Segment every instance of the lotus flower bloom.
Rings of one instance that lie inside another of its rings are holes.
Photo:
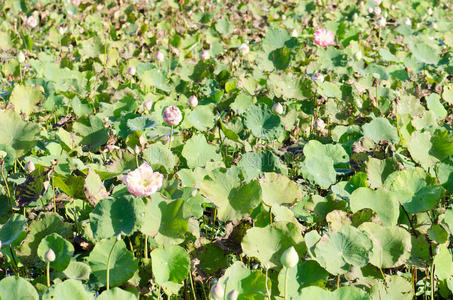
[[[182,120],[182,114],[180,110],[177,106],[171,105],[167,107],[166,107],[163,112],[163,119],[166,124],[172,126],[177,126]]]
[[[34,28],[38,25],[38,21],[36,17],[32,15],[33,16],[28,17],[25,22],[26,25],[32,28]]]
[[[130,193],[135,196],[139,197],[148,196],[154,193],[162,187],[163,181],[163,175],[158,172],[153,172],[153,169],[145,162],[139,167],[133,171],[129,172],[127,175],[123,175],[123,181],[126,185]]]
[[[335,37],[333,33],[331,31],[324,29],[326,28],[323,28],[316,30],[314,34],[314,43],[322,47],[326,47],[335,44],[335,40],[334,42]]]
[[[216,300],[225,298],[224,297],[224,288],[219,283],[215,283],[217,284],[213,285],[210,291],[210,295],[211,299]]]
[[[374,13],[379,16],[380,15],[382,11],[380,7],[378,6],[374,8]]]
[[[245,55],[249,53],[250,48],[249,47],[246,43],[241,44],[238,48],[238,50],[239,50],[241,54]]]
[[[203,60],[208,60],[210,57],[210,55],[209,51],[205,50],[202,50],[200,53],[200,59]]]

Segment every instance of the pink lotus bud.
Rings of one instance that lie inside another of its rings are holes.
[[[279,114],[279,115],[283,113],[283,106],[278,102],[274,104],[272,108],[272,111],[277,114]]]
[[[325,47],[336,44],[335,43],[335,38],[334,34],[330,31],[325,29],[326,28],[323,28],[316,30],[314,34],[314,43],[322,47]]]
[[[377,4],[375,5],[380,5],[382,1],[383,0],[375,0],[373,1]]]
[[[44,255],[44,257],[46,261],[51,262],[55,261],[56,257],[56,255],[54,251],[50,248]]]
[[[162,54],[162,52],[158,50],[155,55],[157,61],[162,62],[163,62],[165,57],[164,54],[163,52]]]
[[[209,51],[208,51],[204,49],[200,52],[200,59],[204,60],[208,60],[210,58],[210,54]]]
[[[72,0],[71,3],[73,6],[77,7],[81,4],[81,0]]]
[[[152,109],[153,102],[154,101],[150,99],[145,101],[144,101],[143,105],[146,110],[149,111]]]
[[[26,164],[26,168],[27,172],[31,173],[32,172],[35,170],[35,166],[33,162],[32,161],[28,161]]]
[[[368,13],[372,14],[374,11],[375,10],[371,7],[368,7]]]
[[[177,126],[182,120],[182,114],[180,110],[177,106],[171,105],[167,107],[166,107],[163,112],[163,119],[166,124],[172,126]]]
[[[223,299],[224,295],[224,288],[218,283],[217,283],[211,288],[210,293],[210,298],[213,300],[218,300]]]
[[[128,75],[129,73],[132,77],[133,76],[136,74],[136,68],[132,66],[130,67],[129,67],[127,71],[128,71]]]
[[[139,167],[133,171],[129,172],[127,175],[123,175],[123,181],[126,185],[130,193],[135,196],[139,197],[148,196],[156,192],[162,187],[163,181],[163,175],[158,172],[153,172],[153,169],[145,162]]]
[[[35,28],[38,24],[38,20],[36,16],[32,15],[28,17],[25,22],[26,25],[32,28]]]
[[[393,3],[390,8],[392,9],[390,10],[395,10],[396,8],[396,7]]]
[[[190,96],[188,99],[188,103],[190,107],[195,108],[198,104],[198,100],[196,96],[194,95]]]
[[[312,80],[319,82],[324,82],[324,76],[320,73],[317,72],[317,73],[312,74]]]

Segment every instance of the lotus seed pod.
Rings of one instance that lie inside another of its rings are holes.
[[[129,67],[127,71],[129,75],[134,76],[136,73],[136,68],[132,66],[130,67]]]
[[[162,62],[163,62],[165,57],[163,53],[162,52],[158,50],[159,51],[157,51],[155,56],[157,61]]]
[[[241,54],[244,55],[248,54],[250,50],[249,46],[245,43],[244,43],[242,44],[241,44],[238,48]]]
[[[34,171],[35,170],[35,166],[33,162],[32,161],[28,161],[26,165],[26,169],[28,173],[30,173]]]
[[[163,119],[166,124],[172,126],[177,126],[182,120],[182,114],[180,110],[177,106],[171,105],[167,107],[166,107],[163,112]]]
[[[298,261],[299,261],[299,257],[294,247],[292,246],[283,252],[280,260],[283,266],[284,266],[287,268],[291,268],[297,265]]]
[[[283,113],[283,106],[278,102],[274,104],[272,108],[272,111],[277,114],[279,114],[279,115]]]
[[[55,261],[56,257],[56,255],[54,251],[50,248],[45,254],[44,257],[46,261],[51,262]]]
[[[223,299],[224,295],[224,288],[218,283],[217,283],[211,288],[210,293],[210,297],[212,300]]]
[[[188,103],[190,107],[195,108],[198,104],[198,100],[196,96],[194,95],[190,96],[188,99]]]
[[[358,51],[354,54],[354,57],[357,61],[361,60],[363,56],[361,51],[360,50]]]
[[[234,289],[233,290],[229,292],[226,298],[228,300],[237,300],[239,295],[238,291]]]
[[[210,57],[209,51],[208,51],[204,49],[200,52],[200,59],[203,60],[208,60]]]
[[[17,55],[16,57],[19,63],[22,63],[20,64],[24,63],[24,62],[26,58],[23,52],[21,50]]]
[[[146,100],[143,104],[144,108],[148,111],[152,109],[153,101],[154,100],[148,99],[150,100]]]

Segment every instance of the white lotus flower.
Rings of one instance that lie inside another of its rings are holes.
[[[242,44],[238,47],[238,50],[242,53],[240,54],[245,55],[249,53],[250,49],[248,45],[249,44],[244,43]]]
[[[200,59],[204,60],[208,60],[210,58],[210,54],[209,51],[208,51],[204,49],[200,52]]]
[[[131,194],[138,197],[148,196],[158,191],[162,187],[163,181],[163,175],[158,172],[153,172],[153,169],[145,162],[139,167],[133,171],[129,172],[127,175],[123,175],[123,182],[127,185],[128,190]]]
[[[38,20],[36,16],[32,15],[28,17],[25,22],[26,25],[32,28],[35,28],[38,24]]]

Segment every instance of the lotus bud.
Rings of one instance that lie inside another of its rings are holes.
[[[154,101],[150,99],[145,101],[144,101],[143,105],[146,110],[149,111],[152,109],[153,102]]]
[[[277,114],[279,114],[279,115],[283,113],[283,106],[278,102],[274,104],[272,108],[272,111]]]
[[[358,51],[354,54],[354,57],[357,61],[361,60],[363,56],[362,57],[362,53],[360,50]]]
[[[374,12],[374,9],[372,7],[368,7],[368,11],[370,14]]]
[[[299,261],[299,257],[294,247],[292,246],[283,252],[280,260],[283,266],[284,266],[287,268],[291,268],[297,265],[298,261]]]
[[[28,173],[30,173],[34,171],[35,170],[35,166],[33,162],[32,161],[28,161],[26,164],[26,169]]]
[[[191,195],[193,197],[195,197],[197,195],[198,191],[198,188],[197,190],[196,188],[192,190]]]
[[[51,262],[55,261],[56,257],[56,255],[54,251],[50,248],[45,254],[44,257],[46,261]]]
[[[208,50],[203,49],[200,53],[200,59],[203,60],[208,60],[210,58],[210,54]]]
[[[247,55],[249,53],[250,49],[248,45],[249,44],[244,43],[242,44],[238,47],[238,48],[241,54],[243,55]]]
[[[383,0],[375,0],[373,1],[377,4],[375,5],[380,5],[382,1]]]
[[[411,26],[412,24],[411,20],[409,19],[411,18],[407,18],[405,19],[405,23],[407,26]]]
[[[0,150],[0,159],[2,160],[7,156],[7,152]]]
[[[155,55],[157,61],[159,62],[163,62],[165,57],[164,54],[163,52],[162,54],[162,52],[158,50]]]
[[[198,104],[198,100],[196,96],[194,95],[190,96],[188,99],[188,103],[190,107],[195,108]]]
[[[229,300],[237,300],[239,295],[239,294],[237,290],[234,289],[228,293],[226,299]]]
[[[217,283],[211,288],[210,293],[210,297],[212,300],[223,299],[224,295],[224,288],[218,283]]]
[[[116,236],[116,240],[119,241],[122,239],[122,234],[121,233]]]
[[[72,0],[71,3],[73,6],[77,7],[81,4],[81,0]]]
[[[291,33],[291,37],[298,37],[298,33],[296,29],[293,29]]]
[[[386,25],[386,19],[384,17],[380,17],[382,18],[379,18],[378,23],[380,27],[385,27]]]
[[[23,52],[21,50],[17,55],[16,57],[19,63],[22,63],[20,64],[24,63],[24,62],[26,58]]]
[[[316,72],[318,73],[314,73],[312,76],[312,80],[319,82],[324,82],[324,76],[320,73]]]
[[[129,75],[134,76],[136,73],[136,68],[132,66],[130,67],[129,67],[127,71]]]
[[[177,106],[171,105],[167,107],[166,107],[163,112],[163,119],[166,124],[172,126],[177,126],[182,120],[182,114],[180,110]]]
[[[378,6],[374,8],[374,13],[379,16],[380,15],[382,11],[380,7]]]
[[[390,8],[392,9],[390,10],[395,10],[396,8],[396,7],[393,3]]]
[[[429,8],[427,12],[430,16],[431,14],[432,16],[433,12],[432,8]]]

